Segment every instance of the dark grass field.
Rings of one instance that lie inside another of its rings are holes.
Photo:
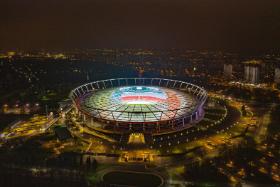
[[[109,173],[108,173],[103,176],[103,179],[106,184],[112,184],[121,185],[145,187],[157,187],[161,185],[162,181],[162,179],[158,176],[153,174],[147,173],[132,172],[118,171],[114,171]]]

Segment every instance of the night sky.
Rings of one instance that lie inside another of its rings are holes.
[[[274,0],[74,0],[0,0],[0,49],[62,49],[85,48],[174,48],[197,49],[247,51],[254,51],[280,49],[280,0]]]

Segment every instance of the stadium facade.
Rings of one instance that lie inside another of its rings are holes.
[[[72,90],[70,95],[77,113],[88,127],[94,129],[100,129],[116,133],[120,133],[127,132],[131,133],[136,132],[158,133],[184,129],[192,126],[199,122],[204,116],[203,106],[207,98],[207,92],[202,88],[196,85],[182,81],[176,80],[157,78],[117,78],[113,79],[102,80],[84,84]]]

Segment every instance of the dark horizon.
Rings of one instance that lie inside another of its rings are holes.
[[[270,51],[278,51],[280,47],[280,37],[278,33],[280,29],[280,2],[275,0],[262,1],[242,0],[229,1],[215,0],[211,1],[203,0],[195,0],[183,1],[179,0],[171,1],[164,0],[142,1],[137,0],[133,1],[121,0],[91,1],[87,0],[77,1],[72,0],[68,1],[62,0],[58,2],[52,0],[48,1],[18,0],[3,0],[0,4],[2,8],[0,15],[1,26],[0,33],[0,49],[7,50],[11,49],[30,50],[44,49],[57,50],[100,48],[141,48],[164,49],[176,48],[182,49],[231,51],[245,53],[256,53]]]

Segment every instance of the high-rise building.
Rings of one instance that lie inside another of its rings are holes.
[[[244,71],[244,75],[245,81],[249,83],[256,84],[260,82],[260,65],[262,62],[258,60],[250,60],[252,61],[247,61],[243,63],[245,64]]]
[[[245,81],[249,83],[255,84],[259,83],[260,75],[260,71],[258,66],[253,66],[247,65],[249,66],[245,66]]]
[[[276,84],[280,84],[280,68],[276,68],[275,71],[274,80]]]
[[[224,64],[224,77],[229,78],[229,79],[232,78],[232,74],[233,68],[232,64]]]

